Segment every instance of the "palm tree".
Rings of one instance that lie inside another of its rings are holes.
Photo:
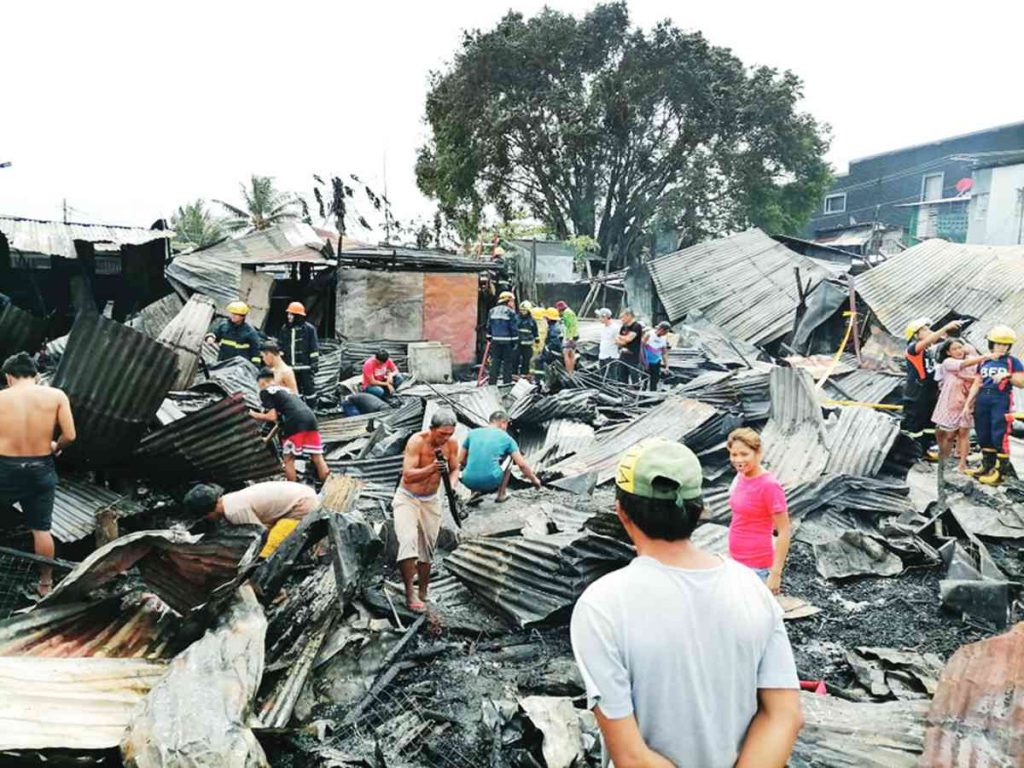
[[[214,200],[229,212],[231,217],[224,221],[225,228],[231,231],[244,231],[249,232],[263,230],[289,219],[298,218],[295,196],[277,191],[274,186],[272,177],[252,175],[249,186],[241,183],[240,188],[245,202],[243,206],[236,206],[220,200]]]
[[[175,233],[174,244],[178,249],[193,248],[204,248],[222,240],[226,236],[221,220],[217,218],[207,209],[202,199],[198,199],[177,208],[171,219],[171,228]]]

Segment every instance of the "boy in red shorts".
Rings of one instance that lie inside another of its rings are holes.
[[[296,457],[306,457],[313,463],[320,481],[326,480],[330,471],[323,457],[323,448],[315,414],[299,396],[274,383],[274,371],[264,367],[259,374],[260,399],[266,412],[250,411],[250,415],[257,420],[278,423],[280,427],[285,476],[288,481],[295,481],[297,477],[295,462]]]

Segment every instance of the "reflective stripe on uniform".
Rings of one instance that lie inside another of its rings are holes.
[[[247,349],[251,347],[251,342],[237,342],[226,338],[222,338],[219,343],[225,345],[238,349]]]

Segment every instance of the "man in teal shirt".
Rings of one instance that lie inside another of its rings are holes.
[[[507,432],[510,418],[506,412],[499,410],[489,416],[490,426],[471,430],[465,439],[459,455],[459,465],[464,468],[460,476],[462,483],[474,493],[473,502],[484,494],[497,490],[496,501],[501,502],[507,500],[507,489],[511,475],[511,467],[513,462],[519,467],[523,474],[538,489],[541,483],[519,450],[518,444]]]

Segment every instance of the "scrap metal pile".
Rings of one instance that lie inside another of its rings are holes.
[[[574,602],[591,581],[629,561],[635,553],[613,513],[612,481],[618,458],[637,441],[653,436],[684,442],[700,457],[708,514],[693,538],[711,551],[725,552],[731,478],[724,439],[735,426],[751,425],[765,436],[765,462],[786,488],[796,535],[781,597],[801,676],[817,691],[804,693],[805,725],[792,766],[895,766],[968,764],[976,755],[1005,766],[1020,758],[1019,727],[1024,705],[1024,635],[1018,617],[1024,531],[1024,485],[991,490],[951,479],[945,505],[937,502],[935,473],[914,463],[914,451],[889,413],[842,402],[894,402],[900,377],[840,361],[825,381],[815,358],[778,359],[694,312],[676,330],[661,391],[640,393],[598,374],[593,345],[581,344],[582,361],[575,376],[555,366],[543,382],[498,386],[410,383],[386,412],[345,417],[337,409],[343,376],[378,344],[327,345],[319,377],[320,425],[332,473],[317,507],[267,559],[259,556],[267,534],[261,527],[211,526],[184,514],[179,500],[190,482],[209,479],[231,487],[277,475],[279,464],[247,410],[256,404],[255,372],[246,362],[211,366],[199,348],[214,308],[195,296],[171,319],[149,311],[139,331],[101,318],[79,319],[65,344],[53,345],[52,382],[69,393],[81,432],[59,492],[54,534],[81,562],[55,562],[55,590],[30,610],[14,612],[17,581],[31,577],[36,559],[0,548],[0,757],[19,765],[66,761],[147,766],[573,766],[600,765],[599,737],[569,645],[567,624]],[[538,491],[514,480],[511,501],[474,506],[459,526],[446,511],[426,616],[407,611],[396,569],[390,500],[399,482],[404,444],[442,406],[456,412],[461,434],[505,408],[523,453],[545,483]]]

